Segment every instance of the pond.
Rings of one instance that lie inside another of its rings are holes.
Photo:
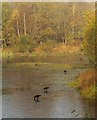
[[[53,56],[55,57],[27,57],[29,58],[23,57],[19,57],[11,59],[9,62],[5,62],[8,60],[4,60],[3,65],[3,71],[2,75],[3,80],[2,83],[3,87],[2,106],[3,118],[82,118],[87,117],[91,118],[95,117],[95,108],[93,105],[92,106],[88,100],[84,100],[76,90],[70,87],[69,87],[68,83],[75,79],[80,73],[86,70],[89,63],[88,62],[87,58],[82,56],[84,60],[80,60],[80,56],[69,56],[59,57]],[[36,95],[37,94],[41,94],[40,99],[39,97],[39,102],[35,102],[33,99],[34,95]],[[45,86],[49,86],[50,88],[48,91],[48,93],[44,93],[43,89]],[[64,70],[67,70],[66,74],[64,74]],[[73,109],[74,110],[76,111],[72,113]]]

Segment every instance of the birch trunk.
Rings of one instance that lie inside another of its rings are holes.
[[[24,35],[26,35],[26,24],[25,13],[23,14],[24,18]]]
[[[18,37],[20,37],[20,33],[18,21],[17,22],[17,29]]]

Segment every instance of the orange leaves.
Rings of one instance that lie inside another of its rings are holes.
[[[93,85],[94,85],[95,81],[95,74],[96,76],[95,71],[94,69],[89,69],[91,70],[88,70],[81,74],[79,77],[80,84],[81,88],[84,88],[89,87]]]

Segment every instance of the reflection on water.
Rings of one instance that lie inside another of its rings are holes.
[[[20,66],[23,62],[27,62],[23,58],[21,62],[21,58],[14,59],[12,60],[13,62],[7,65],[8,66],[3,68],[3,86],[4,90],[3,97],[3,118],[75,118],[78,113],[80,114],[76,117],[83,117],[87,116],[84,114],[88,113],[88,117],[94,117],[95,115],[94,106],[90,105],[87,101],[82,99],[78,92],[74,89],[69,87],[68,84],[73,79],[81,72],[85,70],[80,68],[73,69],[69,67],[64,65],[63,63],[75,63],[73,64],[82,62],[76,56],[73,60],[68,57],[68,61],[62,58],[53,58],[49,57],[46,59],[47,58],[42,59],[34,58],[32,59],[34,60],[29,63],[22,64],[25,66],[22,66],[24,69],[18,66],[18,68],[16,65],[17,61],[21,63],[18,63]],[[43,95],[40,98],[40,102],[34,102],[33,97],[35,94],[39,94]],[[45,94],[42,89],[46,86],[50,86],[50,88],[49,93]],[[43,64],[39,64],[36,67],[34,62],[43,62]],[[64,69],[68,70],[66,76],[63,71],[64,71]],[[77,111],[73,113],[70,112],[75,109]],[[86,59],[84,59],[83,63],[85,64]],[[47,64],[48,62],[51,64]],[[10,67],[10,65],[12,66],[14,67]]]
[[[48,56],[43,57],[41,56],[37,56],[39,57],[35,56],[34,57],[32,56],[26,56],[28,57],[22,56],[18,57],[17,55],[17,57],[9,58],[8,60],[4,59],[3,58],[3,62],[10,61],[14,63],[18,63],[31,62],[41,62],[45,63],[43,62],[52,63],[66,63],[70,64],[68,63],[72,64],[70,63],[74,64],[81,63],[85,64],[89,61],[88,60],[85,56],[84,58],[84,55],[75,55],[77,56],[73,55],[66,55],[62,57],[61,56],[61,60],[59,56],[50,56],[52,57]],[[81,57],[82,59],[83,60],[80,59]]]

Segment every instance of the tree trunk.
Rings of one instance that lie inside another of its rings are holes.
[[[20,37],[20,32],[18,22],[17,20],[17,29],[18,37]]]
[[[24,14],[24,35],[26,35],[26,24],[25,13]]]
[[[75,19],[75,0],[74,0],[72,9],[72,13],[73,19],[72,17],[73,21],[72,34],[73,39],[74,41],[75,33],[75,23],[74,25]]]

